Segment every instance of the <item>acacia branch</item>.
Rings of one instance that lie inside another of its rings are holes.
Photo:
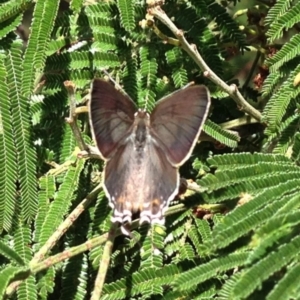
[[[247,102],[239,91],[236,85],[228,85],[212,71],[209,67],[205,62],[202,57],[199,53],[195,45],[188,43],[184,36],[183,32],[176,27],[176,26],[163,10],[158,6],[156,6],[148,9],[148,13],[156,18],[168,27],[176,37],[179,40],[181,48],[188,53],[188,54],[195,62],[204,73],[204,75],[217,85],[221,87],[224,91],[228,93],[230,97],[234,99],[238,106],[238,108],[254,118],[260,122],[261,120],[261,113],[253,107]]]

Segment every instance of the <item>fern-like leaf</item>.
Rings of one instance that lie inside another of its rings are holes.
[[[238,135],[223,129],[221,127],[209,120],[206,120],[205,124],[203,128],[203,131],[215,139],[219,142],[227,146],[232,148],[236,148],[240,139]]]
[[[28,100],[24,96],[20,90],[21,77],[21,52],[20,45],[14,45],[8,56],[7,63],[8,74],[7,81],[9,87],[10,85],[9,95],[11,102],[11,110],[12,114],[11,118],[15,140],[15,146],[17,150],[18,173],[21,186],[22,208],[23,221],[31,220],[35,217],[37,210],[37,193],[36,170],[36,152],[30,138],[30,125]]]
[[[153,268],[157,268],[157,269],[162,267],[162,263],[164,243],[165,229],[159,226],[153,226],[150,230],[149,234],[148,234],[143,243],[142,254],[141,271],[142,269]]]
[[[38,299],[37,295],[36,282],[34,276],[31,276],[22,282],[17,291],[18,299],[22,300],[31,299]]]
[[[300,133],[296,133],[294,137],[294,142],[292,154],[292,159],[297,163],[299,163],[300,157]]]
[[[0,23],[1,23],[13,17],[21,12],[22,12],[26,11],[33,2],[32,0],[21,0],[19,1],[10,1],[3,4],[1,4],[0,19]]]
[[[239,45],[240,49],[244,49],[246,45],[245,37],[244,36],[239,29],[237,24],[230,18],[225,8],[223,7],[218,3],[213,0],[204,0],[207,4],[207,9],[210,15],[214,18],[216,22],[229,38]]]
[[[174,265],[169,265],[162,268],[158,270],[150,268],[143,270],[143,271],[132,274],[132,285],[130,291],[131,296],[135,296],[142,295],[145,290],[152,290],[154,286],[159,287],[170,284],[173,282],[175,276],[179,274],[179,269]],[[105,285],[103,289],[104,293],[102,297],[104,300],[121,299],[125,298],[127,293],[128,287],[126,283],[126,279],[122,279],[113,283]],[[155,291],[160,294],[161,290],[159,289]]]
[[[134,1],[132,0],[118,0],[118,7],[120,14],[122,24],[125,29],[125,30],[129,32],[133,30],[135,26],[134,13]]]
[[[290,40],[285,44],[283,46],[276,54],[267,60],[266,65],[270,66],[270,70],[273,74],[274,73],[284,64],[297,56],[300,52],[300,34],[299,34],[292,36]]]
[[[265,19],[265,24],[268,25],[272,25],[270,24],[282,16],[288,9],[289,9],[292,4],[293,0],[277,0],[273,7],[271,7]]]
[[[266,299],[267,300],[276,300],[281,298],[284,299],[290,299],[294,297],[296,295],[299,288],[298,283],[300,279],[300,266],[298,262],[297,264],[289,267],[286,274],[285,275],[276,285],[274,289],[270,292]]]
[[[50,34],[53,28],[54,20],[57,14],[59,6],[60,0],[47,0],[43,1],[37,1],[33,15],[33,20],[31,28],[31,37],[29,40],[25,54],[23,64],[22,95],[29,96],[32,91],[33,85],[33,81],[44,66],[46,58],[45,54],[48,47]]]
[[[1,40],[5,37],[11,32],[13,31],[21,24],[22,20],[22,15],[19,15],[6,21],[2,23],[1,22],[0,33],[0,38]]]
[[[294,99],[300,94],[300,87],[295,88],[292,86],[292,82],[295,76],[300,70],[300,66],[296,66],[298,67],[292,72],[283,85],[279,88],[277,92],[273,94],[271,98],[265,108],[263,114],[263,119],[268,125],[268,134],[275,132],[285,115],[288,107],[290,104],[295,106],[292,101]]]
[[[63,275],[61,285],[61,292],[60,299],[63,300],[84,299],[86,295],[86,292],[88,280],[87,272],[88,268],[88,264],[86,255],[81,255],[70,261],[66,261],[63,268]],[[77,277],[78,283],[75,288],[73,279]]]
[[[277,251],[272,252],[265,258],[260,260],[260,263],[254,265],[246,271],[242,271],[241,276],[233,281],[230,278],[226,283],[220,293],[220,297],[224,296],[223,300],[224,299],[231,299],[235,298],[240,299],[244,299],[251,294],[254,290],[256,288],[260,285],[261,281],[265,280],[292,260],[296,255],[297,250],[300,246],[300,237],[298,236],[293,239],[290,243],[286,243],[279,247]],[[260,278],[259,281],[252,279],[254,278]],[[226,291],[226,296],[222,292],[223,290]]]
[[[67,212],[73,198],[79,178],[81,172],[84,165],[84,160],[80,160],[76,162],[76,167],[68,164],[67,171],[63,178],[63,181],[56,195],[55,200],[51,204],[48,212],[44,221],[43,227],[41,231],[39,241],[41,244],[45,243],[55,230],[62,221],[64,216]],[[75,160],[77,158],[73,157],[70,163]]]
[[[10,108],[10,104],[9,91],[7,81],[7,73],[4,62],[4,58],[3,55],[0,59],[0,88],[1,92],[0,111],[0,121],[1,125],[0,144],[1,149],[0,158],[0,166],[1,170],[0,179],[0,189],[3,196],[2,200],[0,203],[0,232],[4,229],[9,232],[12,226],[15,204],[15,183],[17,179],[17,167],[15,163],[14,144],[13,131]]]
[[[36,225],[35,228],[34,240],[37,242],[39,239],[43,224],[47,216],[49,210],[51,199],[53,199],[55,194],[55,178],[53,175],[47,174],[48,175],[44,176],[40,179],[39,200],[39,207],[35,222]]]
[[[176,289],[183,290],[188,290],[209,279],[210,278],[214,277],[217,272],[224,272],[237,267],[243,266],[245,261],[247,257],[247,253],[236,253],[220,258],[211,260],[209,262],[196,267],[186,272],[181,273],[176,279],[174,284]]]
[[[7,266],[7,267],[1,270],[0,273],[0,296],[3,300],[5,298],[6,292],[7,287],[11,280],[17,276],[15,275],[17,275],[26,271],[27,270],[20,270],[20,268],[19,267],[11,266]]]
[[[291,9],[287,11],[283,14],[278,16],[275,20],[272,20],[272,24],[267,32],[267,36],[270,38],[268,40],[271,44],[275,40],[280,38],[283,36],[284,30],[291,28],[300,21],[300,4],[299,2],[294,5],[292,5]],[[289,6],[288,0],[287,3],[285,7],[281,6],[285,9]],[[280,5],[283,4],[281,0]]]

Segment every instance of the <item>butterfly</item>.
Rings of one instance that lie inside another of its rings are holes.
[[[112,222],[122,224],[121,228],[126,222],[131,223],[133,213],[140,212],[140,223],[164,224],[164,214],[171,200],[177,195],[179,187],[179,173],[178,169],[189,157],[198,139],[210,106],[210,95],[208,89],[202,85],[195,85],[177,91],[159,100],[151,114],[143,109],[137,109],[135,103],[126,95],[115,89],[113,85],[101,79],[94,79],[91,89],[91,96],[89,106],[89,115],[92,134],[105,165],[103,178],[103,187],[113,211]]]

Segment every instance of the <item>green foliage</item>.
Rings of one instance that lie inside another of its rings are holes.
[[[167,0],[161,8],[180,30],[175,37],[168,25],[149,14],[157,1],[116,0],[110,1],[0,0],[0,170],[0,262],[0,299],[88,299],[96,290],[94,283],[99,265],[106,264],[107,272],[100,299],[299,299],[300,197],[300,137],[299,130],[300,68],[299,1],[264,1],[265,5],[252,7],[246,2],[247,20],[243,25],[238,18],[246,12],[235,8],[237,1],[192,0],[187,1]],[[133,239],[117,233],[111,255],[104,248],[111,225],[111,209],[100,185],[104,162],[93,158],[83,158],[74,124],[87,144],[92,144],[86,107],[91,79],[107,77],[107,72],[139,106],[151,112],[158,100],[193,82],[207,85],[211,92],[212,104],[203,131],[190,159],[180,170],[181,177],[189,178],[187,191],[172,202],[167,213],[165,226],[132,226]],[[245,114],[244,107],[227,96],[222,85],[236,83],[251,108],[261,111],[262,119]],[[192,49],[197,49],[210,70],[199,68],[199,61],[184,51],[184,45],[178,40],[183,34]],[[75,120],[70,113],[70,103],[72,96],[78,109]],[[225,82],[212,81],[212,70]],[[74,95],[67,90],[71,81],[75,87]],[[237,69],[247,74],[245,78],[234,74]],[[244,52],[251,55],[245,61]],[[255,76],[254,86],[249,84]]]
[[[15,163],[13,130],[12,123],[12,117],[10,111],[10,102],[9,91],[7,81],[7,77],[8,73],[5,67],[5,58],[3,55],[1,58],[0,84],[1,88],[1,99],[0,103],[1,109],[1,121],[2,127],[0,139],[1,147],[1,159],[0,157],[1,170],[0,187],[4,197],[1,202],[0,216],[1,232],[4,228],[7,231],[9,231],[12,225],[13,216],[15,207],[14,201],[10,201],[15,198],[15,182],[17,179],[17,166]]]
[[[125,29],[125,30],[129,32],[134,29],[135,25],[134,14],[134,1],[132,0],[118,0],[118,8],[120,13],[121,23]]]
[[[25,220],[31,221],[34,217],[37,211],[37,196],[36,173],[36,152],[30,139],[30,123],[28,102],[24,95],[20,86],[22,70],[21,51],[19,43],[14,43],[8,53],[6,60],[7,78],[6,76],[7,85],[10,87],[9,92],[11,116],[11,121],[13,128],[15,152],[17,160],[18,176],[17,180],[19,181],[20,187],[20,196],[19,201],[21,202],[22,210],[22,218]]]
[[[215,18],[218,27],[224,35],[224,38],[227,39],[232,40],[233,42],[238,44],[239,48],[243,49],[246,45],[246,40],[245,42],[244,36],[239,30],[237,25],[228,14],[225,8],[217,3],[216,1],[212,0],[207,0],[203,1],[207,4],[207,11],[210,16],[214,19]]]
[[[293,27],[293,25],[299,22],[300,18],[299,11],[300,13],[300,3],[296,3],[298,4],[289,7],[290,1],[278,1],[278,2],[273,11],[274,13],[276,10],[281,13],[272,19],[272,16],[270,16],[270,27],[267,33],[270,42],[272,42],[277,39],[282,37],[283,35],[283,30],[289,29]],[[280,9],[276,9],[276,8],[281,6],[281,12]],[[283,4],[283,2],[287,3]],[[283,7],[284,4],[285,7]]]
[[[1,23],[11,18],[13,18],[17,16],[15,15],[21,15],[20,13],[24,12],[27,8],[28,9],[33,2],[32,0],[22,0],[20,1],[9,1],[5,3],[1,4],[0,21]]]
[[[22,93],[26,96],[30,95],[32,91],[33,86],[33,82],[40,79],[41,73],[45,65],[46,52],[45,52],[48,47],[49,39],[54,23],[58,9],[59,4],[58,0],[47,0],[43,1],[36,1],[35,8],[33,13],[34,17],[32,20],[30,38],[28,42],[24,56],[23,63]]]
[[[221,143],[227,146],[232,148],[236,148],[238,144],[239,139],[240,140],[238,135],[232,132],[226,131],[216,124],[208,120],[205,125],[203,129],[204,132],[212,137]]]
[[[26,270],[21,269],[18,267],[8,265],[4,270],[3,268],[0,272],[0,275],[2,279],[0,283],[0,295],[3,299],[4,298],[7,286],[11,280],[21,273],[25,272]]]
[[[291,118],[297,119],[297,100],[300,94],[299,83],[296,78],[300,71],[298,62],[300,57],[299,38],[299,34],[294,34],[293,30],[288,31],[289,38],[283,43],[273,45],[271,44],[282,38],[287,30],[292,29],[299,22],[300,2],[294,3],[294,1],[284,1],[279,1],[271,8],[266,20],[269,26],[266,35],[270,44],[271,54],[265,63],[269,68],[270,73],[262,90],[263,94],[266,99],[270,97],[264,110],[263,115],[263,120],[269,125],[266,132],[269,137],[269,142],[275,141],[279,141],[277,148],[277,153],[284,153],[292,142],[298,126],[296,121],[296,126],[291,126],[286,131],[286,126],[282,126],[282,122],[286,122],[288,118],[291,120]]]

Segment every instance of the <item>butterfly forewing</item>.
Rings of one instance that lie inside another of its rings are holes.
[[[182,165],[188,158],[200,134],[202,127],[207,115],[210,103],[210,97],[207,89],[205,86],[197,85],[176,92],[159,101],[151,115],[151,132],[158,141],[159,145],[166,151],[168,158],[173,165],[178,166]]]
[[[104,159],[110,158],[116,150],[119,145],[119,143],[129,132],[129,130],[133,123],[136,109],[135,105],[131,99],[118,91],[110,84],[104,81],[96,79],[93,83],[91,89],[90,114],[90,118],[92,131],[99,150]]]

